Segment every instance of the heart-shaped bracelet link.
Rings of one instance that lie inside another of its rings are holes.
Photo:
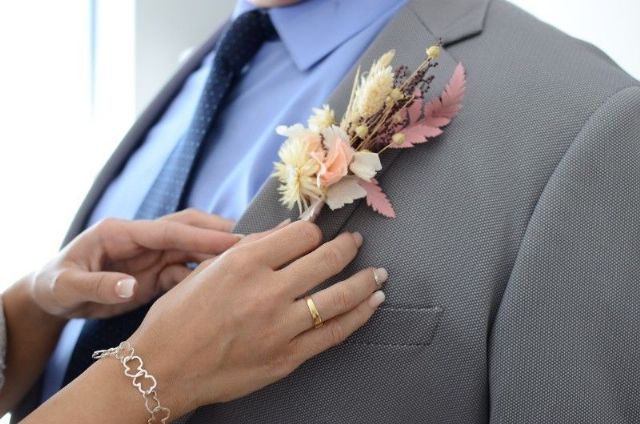
[[[132,379],[132,384],[142,395],[144,400],[145,408],[149,413],[150,417],[147,422],[149,424],[166,424],[170,417],[170,410],[161,405],[156,389],[158,380],[145,369],[143,361],[141,357],[136,355],[132,346],[127,342],[122,342],[118,347],[94,352],[92,356],[95,359],[100,359],[108,357],[116,358],[124,366],[124,375]]]
[[[135,355],[133,356],[128,356],[121,361],[125,369],[123,374],[133,379],[133,385],[144,395],[148,395],[156,390],[157,383],[156,379],[145,370],[143,361],[140,357]],[[130,362],[138,363],[137,366],[131,367]],[[131,372],[133,368],[134,372]]]

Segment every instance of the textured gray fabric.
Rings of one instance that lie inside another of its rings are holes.
[[[639,333],[637,276],[640,239],[636,206],[640,203],[639,112],[638,83],[620,70],[601,52],[542,23],[504,1],[490,3],[480,35],[464,38],[459,27],[447,31],[465,39],[449,45],[438,78],[446,80],[456,60],[464,63],[468,72],[468,88],[464,109],[440,139],[389,159],[381,183],[399,212],[396,220],[381,219],[362,204],[320,217],[319,223],[328,238],[342,229],[362,231],[366,241],[361,253],[345,274],[369,265],[386,266],[390,273],[385,309],[352,339],[306,363],[286,379],[240,400],[199,409],[187,423],[281,423],[304,422],[343,423],[402,423],[637,422],[640,417]],[[395,20],[365,56],[364,63],[391,47],[399,48],[400,62],[414,64],[435,35],[417,25],[445,25],[439,2],[416,1]],[[243,232],[266,229],[286,217],[276,198],[275,183],[269,181],[237,228]],[[402,310],[438,308],[442,314],[406,315]],[[568,161],[579,147],[590,152],[590,159]],[[458,7],[477,11],[479,2],[456,3]],[[548,206],[563,209],[554,215]],[[579,254],[566,251],[580,247]]]
[[[592,116],[568,149],[543,191],[528,225],[498,312],[491,338],[490,361],[490,388],[493,420],[497,422],[640,422],[640,212],[640,87],[632,87],[621,91],[612,97]]]
[[[458,60],[466,66],[468,88],[463,111],[439,139],[412,150],[387,154],[381,183],[399,215],[394,221],[382,218],[360,203],[320,217],[318,222],[327,238],[343,230],[361,231],[366,241],[360,254],[344,275],[369,265],[385,266],[390,272],[385,308],[349,341],[309,361],[285,379],[237,401],[202,408],[180,421],[191,423],[529,423],[619,423],[640,421],[639,277],[640,221],[636,206],[640,203],[640,84],[623,72],[601,52],[544,24],[503,0],[412,0],[389,25],[362,59],[365,65],[389,48],[398,48],[399,62],[413,66],[424,57],[424,48],[441,36],[448,45],[437,72],[439,85],[445,83]],[[273,180],[266,184],[238,225],[238,231],[247,232],[269,229],[288,215],[278,202]],[[350,75],[330,101],[343,108],[351,81]]]

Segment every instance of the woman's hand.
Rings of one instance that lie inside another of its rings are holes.
[[[191,271],[185,264],[189,262],[200,262],[223,252],[240,240],[241,236],[230,233],[233,223],[222,218],[192,209],[189,209],[154,221],[131,221],[107,219],[88,229],[75,239],[38,273],[31,279],[31,292],[34,300],[42,310],[50,314],[67,318],[82,316],[100,318],[116,315],[131,310],[150,301],[188,276]]]
[[[243,396],[284,377],[308,359],[339,343],[365,323],[384,299],[384,294],[378,290],[388,274],[382,269],[365,269],[346,279],[314,294],[312,298],[325,324],[315,330],[307,303],[302,297],[321,283],[337,274],[354,259],[362,242],[362,236],[357,233],[345,233],[321,245],[321,232],[314,224],[299,221],[250,242],[240,244],[216,259],[203,264],[181,284],[157,301],[150,310],[142,324],[129,341],[143,359],[149,372],[157,377],[159,395],[163,403],[172,409],[174,418],[201,405],[231,400]]]

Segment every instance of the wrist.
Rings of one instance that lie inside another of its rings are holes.
[[[144,402],[136,388],[132,386],[130,379],[124,375],[122,365],[116,360],[105,359],[96,362],[67,386],[48,400],[24,420],[25,424],[61,423],[111,423],[115,422],[140,423],[146,423],[149,417],[144,406]]]
[[[156,337],[143,337],[138,331],[127,340],[144,363],[144,366],[148,373],[156,379],[157,385],[156,390],[162,405],[170,410],[172,419],[175,419],[201,406],[197,400],[194,380],[186,379],[184,373],[187,362],[171,354],[171,346],[167,346]]]
[[[3,296],[5,300],[5,306],[12,305],[19,309],[21,318],[26,322],[32,323],[37,326],[42,330],[57,337],[62,330],[67,321],[67,319],[58,316],[52,315],[40,307],[40,306],[35,300],[32,291],[34,274],[29,274],[17,282],[7,289]]]

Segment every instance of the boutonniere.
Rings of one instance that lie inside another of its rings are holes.
[[[365,197],[367,205],[383,216],[395,218],[395,210],[375,178],[382,168],[380,157],[387,149],[411,148],[440,135],[461,108],[465,87],[465,75],[463,66],[458,64],[449,82],[440,96],[427,101],[427,95],[434,77],[430,72],[436,66],[441,46],[431,46],[426,51],[427,57],[411,74],[405,65],[393,69],[391,63],[395,54],[393,50],[386,53],[373,63],[368,73],[362,75],[358,67],[347,110],[337,126],[334,110],[328,105],[314,109],[306,127],[299,123],[289,127],[279,126],[276,131],[286,139],[279,151],[280,162],[275,163],[274,176],[278,178],[280,185],[278,189],[281,203],[290,210],[297,205],[303,219],[313,220],[325,203],[332,211]]]

